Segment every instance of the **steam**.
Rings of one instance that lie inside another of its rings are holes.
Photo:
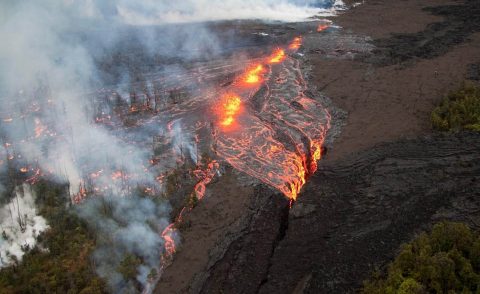
[[[197,0],[177,1],[158,3],[158,1],[124,1],[119,2],[117,7],[119,15],[126,23],[138,25],[149,25],[169,23],[176,23],[210,21],[233,19],[256,19],[274,21],[284,21],[289,22],[304,21],[313,16],[325,16],[335,14],[336,10],[344,4],[340,1],[324,0],[317,1],[311,0],[299,0],[295,1],[279,0],[232,0],[228,1],[218,0]]]
[[[164,217],[170,210],[167,206],[147,198],[133,197],[106,197],[92,199],[79,206],[79,214],[87,220],[92,227],[96,229],[98,247],[94,254],[94,258],[99,265],[97,269],[98,274],[107,280],[115,293],[133,293],[136,285],[122,277],[121,264],[129,254],[140,258],[143,263],[135,272],[135,280],[144,287],[162,271],[159,265],[164,241],[160,235],[169,223]]]
[[[9,202],[0,208],[0,268],[7,266],[17,261],[20,261],[27,250],[33,248],[36,242],[36,237],[48,228],[46,221],[43,217],[38,215],[35,206],[35,196],[29,185],[24,185],[15,188],[14,195]]]

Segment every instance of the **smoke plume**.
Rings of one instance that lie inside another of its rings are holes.
[[[36,242],[36,237],[42,232],[48,228],[46,221],[42,216],[38,215],[35,206],[35,196],[29,185],[24,185],[15,188],[14,195],[9,202],[0,208],[0,268],[21,260],[25,252],[29,249],[33,248]]]

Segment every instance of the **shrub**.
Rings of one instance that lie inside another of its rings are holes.
[[[480,293],[480,235],[473,232],[464,224],[458,223],[443,222],[434,226],[430,234],[421,233],[413,242],[402,246],[399,254],[389,266],[386,275],[375,273],[370,280],[365,282],[361,293],[375,294],[380,293],[409,293],[413,294],[430,293]]]
[[[46,182],[40,182],[35,187],[37,196],[36,201],[41,213],[48,221],[50,228],[38,236],[38,245],[28,250],[23,257],[22,261],[0,270],[0,293],[66,293],[99,294],[108,292],[105,282],[95,274],[94,268],[90,256],[95,247],[96,240],[84,221],[77,216],[71,209],[67,208],[65,195],[66,187]]]
[[[431,121],[434,128],[443,131],[454,131],[464,129],[476,131],[480,131],[480,88],[470,85],[464,84],[460,89],[447,95],[443,100],[439,106],[435,108],[431,115]]]

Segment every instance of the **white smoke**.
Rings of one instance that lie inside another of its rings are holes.
[[[304,21],[313,16],[323,16],[334,15],[339,7],[344,3],[340,1],[298,1],[276,0],[198,0],[176,1],[132,1],[124,0],[119,2],[117,8],[119,15],[126,23],[140,25],[149,25],[169,23],[178,23],[239,19],[254,19],[274,21],[295,22]]]
[[[11,264],[16,261],[21,261],[26,250],[34,247],[36,243],[36,238],[41,232],[45,231],[48,227],[46,220],[37,213],[35,206],[35,196],[29,185],[25,185],[15,188],[14,195],[9,202],[0,208],[0,268]]]
[[[119,270],[120,263],[125,256],[132,254],[142,259],[143,264],[137,268],[135,280],[144,287],[148,284],[149,275],[154,269],[159,275],[161,271],[159,264],[164,241],[161,237],[162,231],[168,226],[168,222],[163,216],[168,213],[168,208],[161,203],[157,203],[150,199],[137,197],[106,197],[94,199],[85,203],[80,206],[79,213],[91,226],[96,228],[99,246],[93,255],[98,264],[97,272],[100,276],[105,278],[116,293],[134,293],[135,286],[130,281],[126,281]]]

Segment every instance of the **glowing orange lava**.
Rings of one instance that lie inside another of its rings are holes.
[[[227,127],[232,125],[235,121],[235,116],[239,113],[241,106],[241,100],[239,96],[235,94],[226,94],[222,97],[221,104],[220,114],[221,118],[220,124],[223,126]]]
[[[214,159],[212,162],[208,163],[205,170],[199,168],[196,170],[194,172],[195,177],[200,181],[194,186],[194,190],[198,200],[202,200],[205,195],[206,187],[213,179],[216,174],[219,167],[219,165]]]
[[[46,129],[46,128],[41,122],[39,119],[35,118],[35,130],[34,128],[35,134],[35,138],[39,138],[43,133]]]
[[[302,43],[302,38],[300,37],[296,37],[289,46],[289,49],[292,50],[297,50],[301,47]]]
[[[246,83],[250,81],[254,83],[265,83],[266,91],[255,97],[255,107],[259,107],[257,113],[248,112],[242,115],[242,122],[241,131],[233,133],[227,132],[221,132],[217,138],[217,154],[235,168],[276,188],[292,201],[296,200],[307,178],[317,170],[317,161],[321,156],[321,149],[326,133],[330,126],[330,116],[326,108],[313,98],[307,96],[303,93],[307,88],[307,83],[303,78],[299,64],[294,58],[290,58],[285,51],[294,52],[302,46],[303,37],[296,37],[285,49],[278,48],[269,56],[264,59],[263,67],[269,70],[268,75],[263,73],[261,64],[251,67],[241,79]],[[234,123],[240,100],[236,102],[227,96],[222,101],[218,117],[222,126],[229,126]],[[241,93],[244,100],[251,99],[255,94],[247,93],[242,84],[234,84],[230,92]],[[196,190],[198,195],[203,195],[205,186],[199,184]],[[267,67],[266,64],[280,64],[274,67]]]
[[[320,24],[317,28],[317,32],[321,32],[327,29],[328,27],[329,29],[329,25],[324,24]]]
[[[280,63],[284,61],[286,57],[285,52],[284,50],[279,48],[278,50],[277,48],[269,58],[269,63],[273,64],[278,63]]]
[[[265,68],[260,64],[252,66],[248,69],[247,70],[243,79],[244,82],[248,84],[255,84],[261,82],[261,75],[265,72]]]

